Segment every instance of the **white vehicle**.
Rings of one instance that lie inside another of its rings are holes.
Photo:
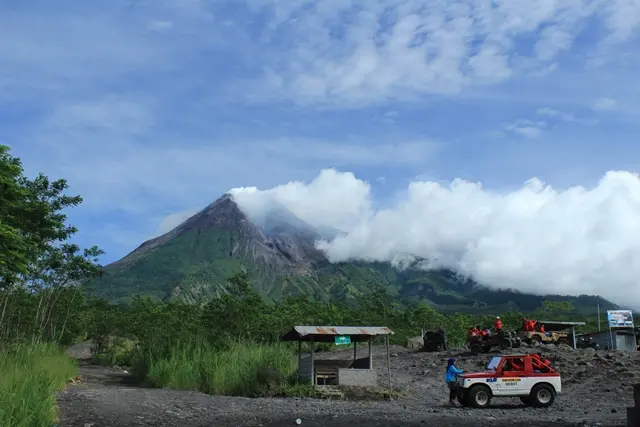
[[[524,404],[542,408],[550,406],[561,391],[561,374],[552,369],[549,362],[537,355],[522,355],[514,355],[496,356],[492,358],[485,372],[464,374],[458,376],[458,402],[464,406],[479,408],[484,408],[488,407],[493,397],[519,397]]]

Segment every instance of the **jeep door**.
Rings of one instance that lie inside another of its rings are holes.
[[[527,386],[527,368],[526,364],[527,360],[523,357],[509,357],[504,360],[498,382],[496,385],[501,394],[512,395],[518,395],[522,394]],[[531,368],[529,365],[529,371]]]

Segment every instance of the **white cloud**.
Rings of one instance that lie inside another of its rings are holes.
[[[546,122],[542,121],[518,120],[506,128],[507,131],[515,133],[528,138],[535,138],[539,137],[542,133],[542,128],[546,127]]]
[[[495,289],[511,288],[539,294],[558,293],[571,295],[598,294],[624,306],[640,309],[640,244],[640,180],[636,174],[625,172],[609,172],[592,188],[575,187],[555,190],[536,179],[529,180],[522,188],[508,193],[489,190],[479,184],[456,179],[449,186],[430,181],[411,182],[403,199],[387,209],[372,211],[373,202],[369,185],[350,174],[328,170],[309,184],[295,182],[264,191],[237,189],[235,193],[240,206],[245,207],[258,197],[276,199],[309,224],[340,228],[348,233],[330,242],[318,242],[332,262],[355,260],[397,261],[410,254],[427,258],[430,262],[429,267],[449,267]]]
[[[332,227],[341,230],[350,230],[366,217],[371,208],[369,199],[370,185],[358,179],[351,173],[342,173],[332,169],[322,170],[319,176],[308,184],[298,181],[261,191],[255,187],[231,189],[230,193],[234,196],[234,200],[244,209],[249,216],[257,215],[267,209],[270,202],[274,200],[289,208],[296,216],[319,227]]]
[[[604,97],[606,98],[601,98],[595,101],[592,107],[595,111],[611,111],[616,109],[617,105],[617,103],[615,99]]]
[[[499,83],[523,73],[538,73],[558,68],[558,54],[574,49],[573,54],[584,61],[591,52],[603,43],[607,45],[629,41],[638,29],[640,19],[628,18],[635,9],[623,0],[508,1],[481,2],[470,0],[425,3],[417,0],[370,0],[364,7],[353,2],[333,1],[316,2],[311,0],[292,2],[256,0],[246,0],[255,10],[270,17],[260,44],[264,57],[264,85],[274,97],[288,96],[300,103],[321,103],[345,107],[382,102],[389,99],[412,99],[429,94],[456,94],[469,85]],[[589,49],[573,42],[585,31],[592,35],[593,23],[607,29]],[[528,57],[516,44],[531,43],[532,54]]]
[[[573,123],[580,124],[593,125],[598,123],[598,121],[594,119],[579,118],[570,113],[562,112],[558,110],[547,107],[542,107],[535,112],[539,115],[542,115],[554,118],[561,121],[568,123]]]

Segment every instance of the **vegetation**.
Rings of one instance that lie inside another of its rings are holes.
[[[79,291],[67,287],[80,279],[98,275],[100,270],[95,259],[103,253],[96,247],[81,251],[78,246],[69,243],[69,239],[78,230],[66,224],[65,209],[78,205],[83,200],[78,196],[66,196],[67,183],[63,180],[51,181],[42,174],[32,180],[24,176],[21,160],[11,156],[8,147],[0,145],[0,350],[0,425],[11,427],[18,426],[51,426],[56,419],[55,394],[76,371],[75,364],[54,344],[72,341],[77,324],[70,310]],[[59,309],[67,306],[66,312]]]
[[[58,416],[56,406],[55,393],[64,386],[67,379],[77,377],[77,368],[74,362],[63,354],[57,346],[49,344],[37,344],[35,345],[19,345],[9,348],[5,348],[0,354],[0,412],[0,425],[11,427],[51,427]]]
[[[0,146],[0,350],[0,426],[51,426],[56,420],[55,394],[76,371],[76,365],[61,352],[64,347],[80,341],[92,340],[96,363],[127,365],[138,379],[153,386],[200,390],[207,393],[249,396],[307,394],[311,391],[296,382],[295,345],[278,343],[279,336],[295,325],[370,325],[387,326],[393,329],[392,343],[403,344],[422,329],[445,328],[451,345],[462,345],[468,327],[476,324],[491,325],[495,314],[500,314],[507,326],[518,326],[522,313],[518,310],[477,314],[439,311],[424,297],[399,303],[397,291],[385,285],[402,274],[383,265],[364,267],[355,264],[334,266],[342,275],[333,277],[329,293],[332,298],[316,298],[317,294],[285,296],[275,301],[264,297],[259,275],[253,276],[244,268],[219,269],[227,275],[216,296],[196,305],[180,298],[161,300],[147,296],[132,295],[128,304],[115,304],[90,293],[77,285],[83,280],[100,276],[101,272],[97,259],[103,252],[97,247],[83,250],[68,241],[77,230],[66,223],[65,210],[81,203],[81,197],[64,195],[68,185],[64,180],[52,181],[42,175],[32,180],[25,177],[19,160],[11,157],[7,147]],[[557,319],[587,320],[592,328],[597,321],[570,301],[550,299],[527,313]],[[472,286],[467,282],[454,282],[451,274],[438,275],[440,294],[446,294],[448,288]],[[347,289],[367,271],[367,286],[358,288],[356,299],[339,295],[338,289]],[[420,279],[405,273],[404,282],[421,287]],[[326,344],[324,350],[336,347]]]

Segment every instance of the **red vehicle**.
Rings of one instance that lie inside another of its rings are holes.
[[[519,397],[523,403],[536,407],[547,407],[554,403],[555,398],[561,391],[561,375],[550,366],[549,362],[538,355],[522,354],[516,355],[496,356],[492,358],[485,372],[464,374],[458,376],[458,401],[464,406],[479,408],[488,407],[493,397]]]

